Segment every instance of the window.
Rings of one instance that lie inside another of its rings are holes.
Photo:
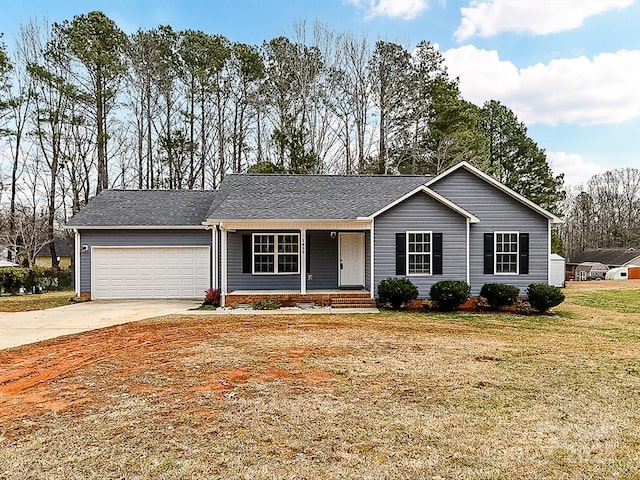
[[[407,273],[410,275],[431,275],[432,253],[432,245],[431,232],[407,232]]]
[[[299,273],[299,234],[253,234],[253,274],[294,274]]]
[[[518,274],[519,241],[518,243],[519,236],[518,232],[495,232],[495,274]]]

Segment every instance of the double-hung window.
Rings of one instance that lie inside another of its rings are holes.
[[[495,232],[494,256],[495,260],[495,274],[518,274],[519,242],[519,232]]]
[[[299,273],[299,234],[288,233],[284,234],[257,233],[253,235],[253,274],[294,274]]]
[[[407,273],[410,275],[432,275],[432,236],[431,232],[417,231],[409,231],[406,238],[407,244],[406,253],[407,251]]]

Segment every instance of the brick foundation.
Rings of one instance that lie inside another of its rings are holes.
[[[225,305],[233,307],[239,304],[253,304],[255,301],[267,298],[277,300],[284,307],[292,307],[299,303],[312,303],[319,306],[344,305],[365,305],[369,306],[371,302],[370,294],[366,293],[311,293],[307,294],[291,293],[274,293],[270,294],[235,294],[231,293],[226,296]]]

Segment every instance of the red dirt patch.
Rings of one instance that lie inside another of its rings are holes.
[[[295,382],[296,388],[337,380],[331,374],[305,367],[306,359],[313,356],[328,356],[345,354],[337,349],[289,347],[266,355],[256,340],[262,331],[280,330],[288,327],[278,318],[264,319],[258,323],[240,319],[210,320],[199,317],[189,321],[169,319],[121,325],[83,334],[65,337],[0,352],[0,424],[24,417],[30,417],[50,412],[81,413],[88,408],[99,409],[109,404],[113,398],[125,395],[137,395],[156,402],[166,400],[196,403],[202,395],[213,394],[222,396],[251,382],[264,383],[278,381]],[[188,359],[198,356],[193,347],[216,350],[211,344],[217,342],[227,345],[230,337],[238,344],[255,345],[255,363],[241,364],[232,356],[225,359],[228,365],[201,365]],[[338,324],[330,321],[321,328],[339,328]],[[306,323],[301,325],[302,330],[310,327]]]

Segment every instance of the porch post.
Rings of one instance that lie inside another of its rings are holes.
[[[370,226],[370,287],[370,295],[371,299],[375,298],[374,291],[375,293],[375,288],[374,284],[375,278],[375,261],[374,248],[375,244],[374,239],[374,225],[375,219],[372,218]]]
[[[79,230],[74,228],[74,285],[76,297],[80,297],[81,293],[80,288],[80,266],[81,246],[80,244],[81,240]]]
[[[221,306],[225,306],[226,297],[227,293],[227,231],[225,227],[220,223],[221,235],[221,300]]]
[[[212,288],[217,289],[219,288],[218,269],[219,262],[218,253],[218,244],[217,225],[213,225],[212,229],[212,253],[211,257],[212,267],[212,273],[213,277],[212,282]]]
[[[466,224],[466,281],[468,285],[471,285],[470,280],[470,222],[467,217]]]
[[[300,231],[300,291],[301,295],[305,295],[307,293],[306,289],[307,289],[306,252],[306,229],[302,228]]]

